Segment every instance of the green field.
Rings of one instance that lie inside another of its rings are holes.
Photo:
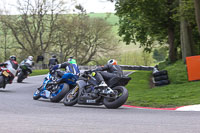
[[[91,14],[87,14],[91,17],[104,18],[108,21],[107,22],[111,23],[110,24],[114,25],[118,24],[119,18],[115,15],[112,13],[106,13],[108,14],[104,13],[89,13]]]

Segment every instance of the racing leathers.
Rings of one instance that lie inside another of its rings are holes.
[[[107,81],[114,77],[122,77],[123,75],[123,73],[121,67],[118,65],[106,64],[108,65],[105,65],[101,67],[99,67],[96,69],[94,70],[97,72],[95,77],[99,83],[105,80],[106,81]]]
[[[18,63],[16,61],[12,60],[8,60],[5,62],[0,64],[0,71],[7,70],[11,73],[10,77],[9,78],[9,82],[7,83],[12,83],[13,80],[16,75],[18,66]]]
[[[78,77],[79,79],[80,73],[77,63],[76,65],[76,61],[73,59],[72,61],[64,62],[64,63],[53,66],[54,67],[50,70],[52,71],[53,69],[53,71],[59,68],[64,68],[65,69],[65,73],[71,73],[75,76],[73,76],[77,81]],[[59,70],[58,75],[59,78],[61,78],[58,82],[61,81],[62,77],[64,74],[64,73],[60,71]]]
[[[28,59],[24,59],[20,64],[19,68],[23,70],[25,73],[25,70],[21,68],[25,65],[26,65],[28,69],[28,72],[27,70],[28,74],[31,74],[32,72],[32,67],[34,64],[34,62],[33,61]]]
[[[48,65],[50,68],[55,65],[59,64],[59,63],[57,58],[53,58],[53,57],[49,59],[49,64]]]

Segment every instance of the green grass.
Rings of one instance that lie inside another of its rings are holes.
[[[49,69],[42,69],[40,70],[33,70],[33,72],[29,75],[32,76],[43,75],[48,73],[49,71]]]
[[[177,62],[177,63],[169,65],[170,66],[165,67],[165,70],[168,70],[169,78],[171,82],[171,84],[164,86],[151,88],[150,84],[150,80],[152,72],[146,71],[138,71],[130,75],[132,79],[126,87],[127,87],[129,92],[129,96],[128,100],[126,104],[138,106],[153,107],[174,107],[187,105],[200,104],[200,81],[192,82],[188,82],[187,77],[186,66],[180,61]]]

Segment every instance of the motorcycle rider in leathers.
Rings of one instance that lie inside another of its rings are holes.
[[[99,83],[99,86],[107,86],[107,85],[104,81],[104,80],[107,81],[114,77],[122,77],[123,75],[123,73],[121,68],[118,64],[117,66],[117,61],[113,59],[112,59],[108,61],[107,64],[101,67],[99,67],[93,71],[96,71],[96,73],[95,77]]]
[[[48,63],[49,68],[50,68],[55,65],[59,64],[58,59],[57,60],[56,55],[52,55],[52,58],[49,59],[49,65]]]
[[[7,82],[11,84],[13,80],[16,75],[18,66],[18,64],[16,60],[16,56],[14,55],[13,55],[8,58],[10,59],[5,62],[0,64],[0,72],[3,68],[7,68],[10,72],[12,74],[10,78],[9,76],[9,82]]]
[[[53,66],[50,71],[55,71],[56,69],[63,68],[65,69],[65,73],[71,73],[75,76],[73,77],[76,77],[76,81],[78,79],[80,75],[80,71],[77,64],[75,59],[72,58],[74,57],[70,57],[67,62],[64,62],[64,63]],[[64,73],[60,72],[58,74],[61,78],[63,74]]]
[[[31,74],[32,72],[32,67],[34,64],[33,60],[33,56],[28,56],[28,58],[23,60],[20,64],[20,66],[18,67],[25,65],[27,65],[28,69],[28,74]]]
[[[70,57],[67,62],[61,63],[63,64],[58,64],[50,67],[50,73],[54,73],[55,71],[56,70],[60,68],[64,68],[65,69],[65,73],[72,73],[76,79],[77,80],[80,75],[80,72],[77,64],[75,59],[72,59],[72,57]],[[61,71],[58,71],[58,77],[61,78],[57,80],[56,82],[52,82],[51,84],[55,84],[59,83],[60,80],[63,75],[65,74]],[[37,89],[39,90],[43,87],[42,86]]]

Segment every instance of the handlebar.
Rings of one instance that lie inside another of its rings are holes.
[[[91,74],[92,72],[96,72],[96,70],[87,70],[89,71],[84,71],[85,74]]]

